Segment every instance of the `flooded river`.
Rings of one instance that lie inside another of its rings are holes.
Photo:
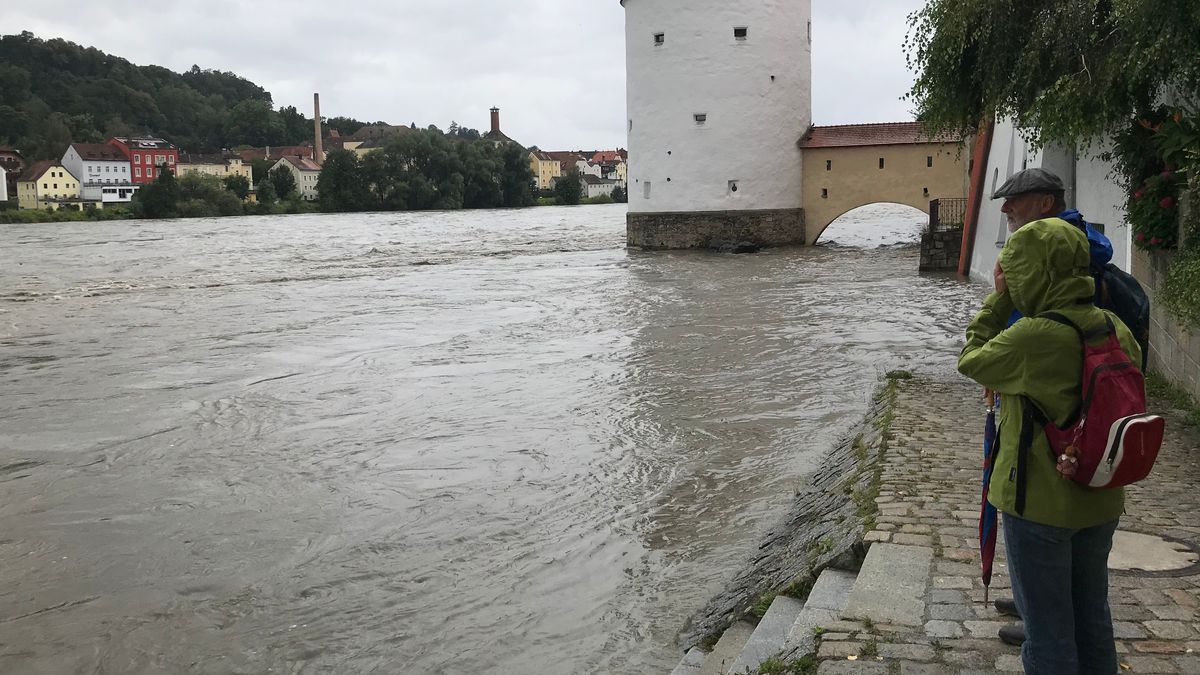
[[[884,370],[944,364],[959,350],[961,330],[978,303],[979,291],[942,276],[918,276],[916,248],[833,246],[745,255],[628,252],[624,247],[624,208],[611,206],[483,212],[316,215],[179,221],[73,223],[0,226],[0,673],[667,673],[679,658],[673,639],[683,623],[744,563],[823,453],[865,410],[873,386]],[[854,246],[912,238],[915,212],[891,207],[835,225],[827,236]]]

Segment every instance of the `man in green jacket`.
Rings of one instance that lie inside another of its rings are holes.
[[[960,372],[1001,395],[999,430],[988,499],[1002,514],[1014,598],[1025,623],[1026,640],[1021,650],[1026,674],[1115,673],[1117,668],[1107,590],[1107,561],[1118,519],[1124,508],[1123,489],[1094,490],[1059,476],[1054,454],[1040,428],[1026,430],[1032,438],[1025,475],[1018,476],[1018,448],[1027,400],[1033,401],[1055,424],[1065,424],[1080,404],[1082,347],[1073,328],[1037,316],[1050,310],[1062,314],[1086,332],[1104,327],[1106,314],[1116,328],[1121,345],[1133,362],[1140,363],[1140,349],[1131,333],[1114,314],[1095,308],[1088,240],[1081,230],[1056,217],[1029,222],[1012,234],[1000,254],[995,274],[996,288],[970,325],[958,365]],[[1025,317],[1009,327],[1007,322],[1015,309]],[[1024,504],[1019,504],[1018,491],[1023,482]]]

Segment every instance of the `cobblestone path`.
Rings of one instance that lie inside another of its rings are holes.
[[[932,548],[935,556],[926,588],[923,627],[909,627],[841,621],[822,627],[819,675],[846,673],[923,674],[1022,672],[1018,648],[1006,646],[997,639],[997,630],[1008,622],[984,602],[979,572],[977,533],[983,416],[979,387],[963,379],[939,383],[920,379],[900,382],[890,444],[883,470],[877,524],[866,540]],[[1112,573],[1110,593],[1122,673],[1200,673],[1200,570],[1194,566],[1177,572]],[[1200,432],[1182,427],[1179,414],[1167,410],[1168,436],[1154,472],[1146,481],[1129,489],[1121,530],[1175,538],[1200,551]],[[1003,541],[999,543],[990,597],[1009,596]],[[1154,401],[1151,409],[1163,411],[1164,402]]]

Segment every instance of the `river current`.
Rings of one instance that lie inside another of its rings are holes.
[[[849,214],[824,237],[839,244],[741,255],[625,250],[622,205],[478,212],[355,214],[0,226],[0,673],[665,673],[676,664],[676,632],[750,557],[824,454],[865,411],[873,388],[886,369],[943,367],[957,352],[980,291],[946,276],[919,276],[915,211],[893,206]]]

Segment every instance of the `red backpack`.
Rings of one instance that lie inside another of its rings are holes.
[[[1081,405],[1062,428],[1049,420],[1028,397],[1024,397],[1025,420],[1022,425],[1018,459],[1017,511],[1023,512],[1025,499],[1024,478],[1034,429],[1040,425],[1048,439],[1055,460],[1073,445],[1079,468],[1071,480],[1093,488],[1113,488],[1128,485],[1146,477],[1152,468],[1162,442],[1165,425],[1163,418],[1146,412],[1145,385],[1143,374],[1122,349],[1112,320],[1107,315],[1105,328],[1086,333],[1062,314],[1048,312],[1037,316],[1074,328],[1083,346]],[[1106,341],[1093,346],[1087,342],[1106,336]]]

